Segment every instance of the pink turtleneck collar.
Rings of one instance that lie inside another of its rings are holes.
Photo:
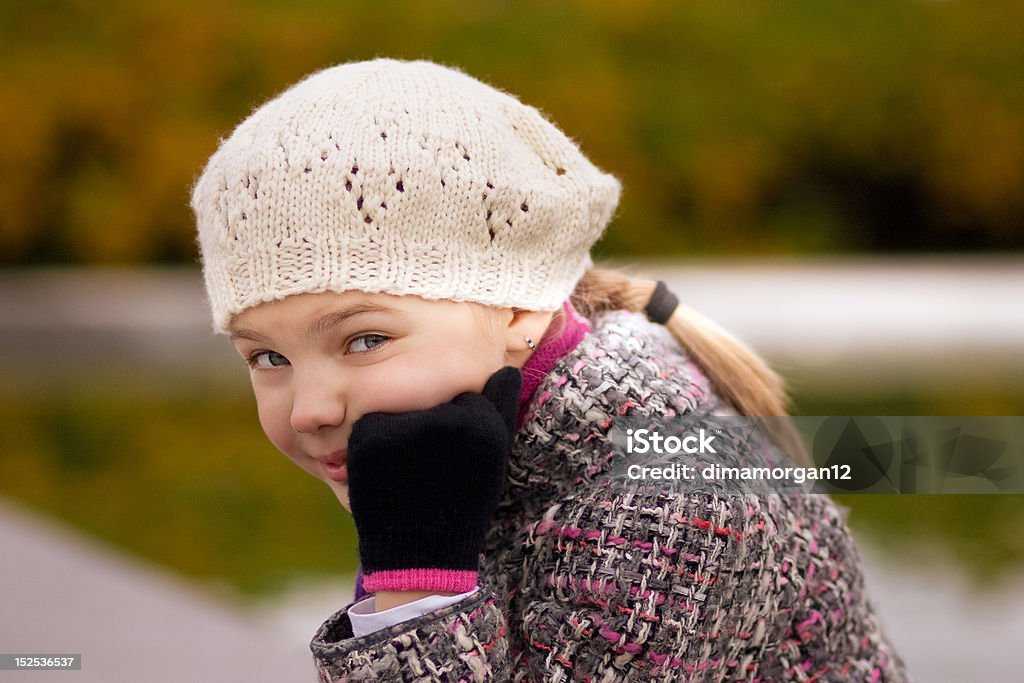
[[[547,376],[558,361],[574,349],[591,329],[590,322],[576,311],[568,299],[562,306],[564,324],[560,333],[556,336],[544,340],[533,353],[521,369],[523,381],[519,399],[519,411],[517,421],[517,429],[522,426],[531,399],[542,380]]]

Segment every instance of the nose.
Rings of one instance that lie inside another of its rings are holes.
[[[294,386],[292,409],[290,419],[293,430],[299,433],[314,433],[343,424],[346,412],[346,402],[343,382],[332,373],[320,371],[301,373],[296,372],[293,376]]]

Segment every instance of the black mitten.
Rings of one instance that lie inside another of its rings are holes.
[[[521,382],[520,370],[506,366],[491,376],[481,394],[464,392],[450,402],[423,410],[399,414],[369,413],[355,422],[348,446],[348,473],[350,505],[358,533],[360,558],[367,592],[425,590],[464,592],[476,587],[479,556],[487,531],[503,492]]]

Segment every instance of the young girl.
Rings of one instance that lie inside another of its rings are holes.
[[[865,594],[857,553],[840,510],[824,495],[748,494],[630,479],[621,474],[622,448],[612,436],[615,419],[718,415],[784,415],[784,398],[775,375],[743,346],[675,301],[663,286],[592,268],[589,253],[618,206],[619,182],[587,161],[575,144],[533,108],[456,70],[428,62],[379,59],[320,70],[253,112],[214,153],[192,193],[213,321],[248,363],[263,430],[284,454],[332,489],[357,525],[361,572],[355,600],[327,620],[310,643],[321,680],[510,681],[907,681],[903,665],[883,636]],[[715,457],[722,463],[784,464],[780,449],[761,438]],[[794,460],[804,458],[791,434],[779,429],[768,436]]]

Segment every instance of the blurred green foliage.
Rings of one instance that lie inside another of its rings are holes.
[[[218,142],[254,107],[313,70],[335,63],[381,55],[432,59],[457,66],[538,106],[578,141],[598,164],[622,177],[626,191],[618,220],[596,255],[1024,249],[1024,4],[1011,0],[930,2],[889,0],[696,3],[574,1],[295,2],[69,1],[0,2],[0,264],[192,261],[195,257],[187,190]]]
[[[0,393],[0,433],[5,434],[5,455],[0,460],[0,495],[20,500],[69,524],[201,581],[218,583],[249,594],[272,594],[304,579],[354,574],[357,565],[356,534],[350,518],[325,485],[306,475],[275,450],[260,431],[252,398],[242,394],[123,394],[80,385],[56,395]],[[836,495],[837,500],[852,509],[849,523],[860,540],[871,540],[897,562],[948,555],[956,559],[950,567],[973,578],[978,588],[987,588],[1024,568],[1024,495],[956,496]],[[855,403],[814,396],[796,397],[805,414],[1018,414],[1024,395],[991,393],[984,396],[905,395]]]

